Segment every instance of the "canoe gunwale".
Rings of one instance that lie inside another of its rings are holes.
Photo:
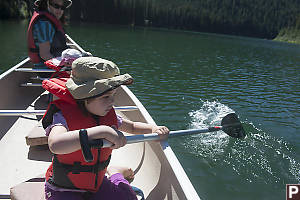
[[[28,56],[27,58],[26,58],[18,64],[11,68],[1,74],[0,75],[0,81],[4,79],[6,77],[11,73],[13,72],[20,67],[26,64],[27,62],[28,64],[30,60]]]

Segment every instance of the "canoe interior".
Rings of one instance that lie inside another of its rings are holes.
[[[29,59],[25,59],[24,61],[12,68],[4,74],[0,75],[0,93],[1,91],[0,109],[25,109],[43,92],[42,88],[38,87],[25,87],[19,86],[23,83],[27,82],[34,74],[28,73],[14,72],[14,68],[15,69],[21,66],[24,67],[32,67],[32,65],[29,61]],[[0,122],[1,126],[0,133],[0,137],[1,139],[17,119],[17,117],[0,117]]]
[[[162,142],[155,141],[151,142],[145,142],[127,145],[117,150],[113,151],[112,159],[110,165],[126,166],[132,168],[136,173],[135,178],[131,185],[138,187],[143,191],[147,200],[158,200],[162,199],[169,200],[200,199],[174,154],[167,142]],[[0,199],[10,199],[10,188],[35,177],[43,175],[50,164],[52,156],[47,145],[30,147],[26,145],[25,138],[28,134],[39,122],[42,116],[28,115],[19,117],[0,116],[0,158],[2,161],[0,163]],[[46,109],[48,104],[47,97],[44,91],[41,87],[25,87],[19,86],[23,83],[28,82],[32,76],[37,76],[32,73],[17,72],[13,70],[19,67],[33,67],[27,58],[23,61],[0,76],[0,92],[2,93],[0,103],[0,109],[20,109],[35,110]],[[125,85],[118,89],[116,97],[115,106],[136,106],[140,109],[128,111],[117,111],[118,114],[133,121],[137,121],[149,123],[155,123],[144,107]]]

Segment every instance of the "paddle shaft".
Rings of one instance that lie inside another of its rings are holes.
[[[44,115],[46,111],[47,110],[0,110],[0,116],[15,116],[32,115]],[[135,106],[118,106],[113,108],[116,110],[123,111],[132,111],[137,110],[137,107]]]
[[[182,130],[172,131],[170,131],[168,138],[176,137],[179,136],[192,135],[201,133],[205,133],[217,131],[222,130],[222,126],[214,126],[216,127],[212,127],[201,129]],[[137,135],[129,136],[125,136],[127,141],[127,143],[125,144],[130,144],[148,141],[159,140],[160,138],[160,136],[156,133],[150,133],[152,134]],[[111,147],[112,145],[113,144],[106,140],[104,140],[103,143],[103,147]],[[92,143],[91,147],[92,146],[97,146],[99,143],[91,141]]]
[[[213,132],[221,130],[225,132],[228,135],[232,137],[241,139],[246,137],[246,134],[236,114],[235,113],[231,113],[229,114],[228,114],[222,119],[221,124],[223,126],[217,126],[200,129],[180,130],[174,131],[170,131],[169,136],[170,138],[180,136],[191,135],[203,133]],[[97,140],[91,140],[87,141],[87,143],[80,141],[82,142],[83,154],[84,158],[87,162],[91,162],[93,160],[93,156],[91,151],[91,147],[111,147],[112,145],[113,144],[105,140],[99,139],[95,139]],[[156,133],[151,133],[153,134],[136,135],[132,136],[126,136],[127,144],[149,141],[158,140],[162,137]]]

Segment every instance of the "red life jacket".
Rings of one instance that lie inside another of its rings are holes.
[[[55,70],[55,71],[51,77],[57,77],[57,76],[61,78],[69,78],[70,76],[71,67],[68,68],[63,66],[59,66],[53,63],[53,59],[55,59],[54,58],[50,59],[44,62],[45,65],[49,68]]]
[[[56,30],[52,43],[50,45],[50,53],[56,57],[56,56],[60,56],[61,52],[65,49],[67,48],[66,41],[65,33],[62,26],[61,22],[53,15],[48,12],[44,11],[35,12],[37,11],[35,11],[31,19],[27,32],[28,52],[30,59],[33,63],[36,63],[45,62],[40,58],[39,53],[39,49],[35,44],[33,34],[33,28],[38,19],[43,18],[45,18],[51,22],[54,26]]]
[[[106,168],[109,163],[112,150],[109,148],[92,148],[92,152],[94,159],[92,162],[85,162],[81,149],[68,154],[59,154],[54,155],[52,162],[46,173],[46,180],[55,185],[66,188],[75,189],[80,189],[94,192],[98,191],[102,183],[106,170]],[[60,99],[53,101],[49,108],[54,105],[59,109],[60,109],[67,123],[69,130],[77,130],[96,126],[100,124],[102,125],[113,126],[117,127],[117,118],[114,109],[111,109],[104,117],[92,117],[91,115],[85,116],[72,98],[70,102],[70,94],[67,89],[63,90],[61,86],[67,81],[66,77],[61,79],[52,79],[43,81],[43,85],[45,89],[49,89],[52,94],[60,96],[65,93],[66,99]],[[44,124],[44,119],[49,119],[48,113],[49,109],[48,110],[43,119],[43,126]]]
[[[62,66],[61,66],[54,64],[53,60],[54,59],[56,58],[52,58],[52,59],[50,59],[44,62],[45,65],[50,68],[53,69],[58,72],[62,69]]]
[[[67,82],[68,78],[54,78],[47,80],[43,80],[42,85],[43,88],[56,96],[60,99],[61,99],[72,104],[76,105],[76,102],[69,91],[67,89],[65,86],[66,82]]]

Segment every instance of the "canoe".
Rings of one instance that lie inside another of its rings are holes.
[[[45,92],[40,85],[41,81],[33,78],[38,72],[33,73],[32,64],[28,57],[21,62],[0,75],[0,90],[1,94],[0,107],[0,172],[0,199],[43,199],[44,174],[51,161],[51,154],[46,143],[45,136],[26,141],[26,138],[35,130],[43,132],[40,126],[40,122],[43,112],[47,107],[48,103]],[[129,167],[133,169],[135,173],[135,180],[130,184],[142,190],[146,200],[158,200],[162,199],[169,200],[185,199],[194,200],[200,199],[179,161],[169,145],[167,141],[148,141],[133,144],[129,144],[117,150],[113,150],[111,165],[116,165]],[[155,123],[143,105],[131,91],[127,86],[121,86],[117,92],[115,106],[118,114],[130,120],[151,123]],[[83,51],[81,47],[68,37],[68,46]]]

